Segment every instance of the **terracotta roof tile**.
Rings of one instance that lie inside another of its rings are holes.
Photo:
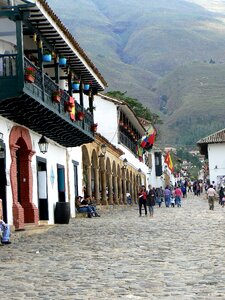
[[[204,138],[200,139],[197,143],[198,144],[203,144],[220,143],[224,143],[225,141],[225,129],[223,129],[221,130],[216,132]]]

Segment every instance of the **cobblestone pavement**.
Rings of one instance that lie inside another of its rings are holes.
[[[182,208],[156,208],[154,218],[138,216],[137,206],[102,209],[100,218],[79,218],[71,220],[70,225],[59,225],[33,233],[32,231],[16,232],[12,234],[12,244],[0,247],[0,300],[40,299],[53,300],[76,299],[190,299],[225,299],[225,247],[224,228],[225,208],[220,207],[217,202],[214,211],[210,211],[206,200],[192,196],[182,202]]]

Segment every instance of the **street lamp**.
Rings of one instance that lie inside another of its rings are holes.
[[[123,165],[122,169],[126,169],[127,167],[128,160],[125,158],[123,161]]]
[[[102,144],[101,147],[101,154],[97,157],[105,157],[107,147],[106,144]]]
[[[39,141],[38,144],[40,151],[40,152],[44,154],[47,153],[48,149],[48,146],[49,144],[46,138],[42,135],[42,136]]]

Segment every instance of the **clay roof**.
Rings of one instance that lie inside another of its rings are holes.
[[[216,132],[204,138],[200,139],[197,143],[199,145],[204,144],[221,143],[225,143],[225,129],[223,129],[221,130]]]

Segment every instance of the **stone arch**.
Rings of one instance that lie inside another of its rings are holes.
[[[88,196],[86,195],[91,195],[91,163],[89,153],[87,148],[84,144],[84,146],[82,146],[82,159],[83,177],[83,187],[84,197]]]
[[[9,143],[11,159],[10,172],[10,178],[12,191],[13,203],[13,223],[16,229],[24,229],[24,223],[33,223],[38,224],[38,210],[32,201],[33,187],[33,180],[31,164],[32,158],[35,152],[32,149],[32,143],[30,135],[28,129],[20,126],[14,126],[11,130],[9,137]]]

